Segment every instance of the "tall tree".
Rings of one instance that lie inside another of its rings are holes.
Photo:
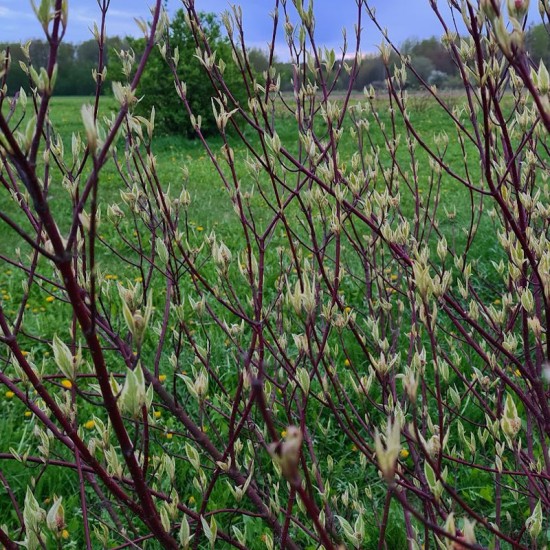
[[[172,53],[178,48],[180,60],[178,68],[178,76],[186,85],[188,102],[195,116],[201,116],[203,133],[208,134],[216,128],[215,120],[212,109],[212,97],[216,95],[205,69],[196,56],[196,44],[194,35],[187,23],[182,10],[178,10],[171,23],[169,40]],[[156,110],[156,127],[166,132],[184,133],[190,137],[194,136],[194,130],[187,112],[174,87],[173,79],[169,68],[157,50],[151,57],[140,83],[138,94],[142,99],[136,107],[137,111],[147,115],[154,105]],[[223,60],[225,64],[224,79],[236,99],[245,100],[244,91],[239,71],[232,58],[230,46],[227,39],[222,36],[220,25],[215,14],[200,14],[202,29],[210,46],[216,53],[216,61]],[[144,40],[129,40],[133,49],[139,53],[143,48]]]
[[[527,31],[525,37],[526,46],[533,61],[537,64],[542,60],[548,68],[550,65],[550,30],[542,24],[531,26]]]

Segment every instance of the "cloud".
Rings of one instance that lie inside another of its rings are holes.
[[[15,10],[4,6],[0,6],[0,17],[4,18],[15,19],[20,19],[22,18],[27,19],[36,18],[32,12]]]
[[[96,17],[89,15],[89,12],[83,12],[79,10],[69,11],[69,22],[76,21],[81,23],[85,23],[89,25],[95,22],[99,21],[99,17]]]
[[[108,16],[113,17],[128,19],[132,20],[137,16],[136,12],[121,10],[113,9],[109,9],[108,14]]]

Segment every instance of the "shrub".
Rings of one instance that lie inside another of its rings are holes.
[[[216,129],[212,106],[212,99],[217,96],[217,90],[209,78],[209,74],[197,53],[197,43],[183,10],[178,10],[171,22],[164,44],[165,50],[153,52],[146,66],[137,91],[140,100],[135,113],[148,115],[154,105],[157,113],[156,127],[159,132],[176,133],[190,137],[195,137],[195,130],[188,113],[184,108],[169,67],[164,58],[178,56],[180,60],[174,68],[178,78],[186,87],[189,106],[196,117],[201,117],[202,123],[201,128],[206,136],[211,135]],[[233,60],[230,44],[227,38],[222,37],[220,26],[214,14],[201,13],[198,17],[200,22],[204,40],[208,41],[217,62],[221,61],[226,65],[222,76],[236,102],[246,103],[246,94],[239,77],[238,69]],[[146,39],[130,40],[131,47],[138,53],[143,51]]]
[[[280,7],[294,67],[294,97],[281,96],[275,69],[254,77],[244,55],[235,54],[248,102],[234,99],[191,1],[184,5],[217,97],[215,121],[220,137],[207,141],[172,57],[166,55],[178,92],[212,168],[197,185],[197,165],[183,161],[182,172],[163,181],[152,117],[133,111],[140,78],[149,56],[168,25],[159,1],[136,69],[131,55],[121,57],[130,85],[114,84],[117,113],[101,112],[99,102],[82,108],[83,131],[64,141],[49,114],[56,49],[66,21],[66,7],[45,2],[37,14],[49,36],[50,54],[46,67],[29,69],[37,85],[33,96],[1,97],[0,133],[3,193],[0,214],[14,240],[0,254],[17,274],[10,296],[4,287],[0,316],[6,406],[2,442],[4,501],[0,542],[8,549],[58,546],[71,535],[80,547],[123,547],[151,542],[161,547],[312,548],[412,548],[543,548],[547,539],[550,416],[548,387],[550,300],[548,149],[550,78],[544,65],[533,69],[522,39],[527,2],[509,2],[506,14],[492,2],[451,4],[454,16],[464,18],[469,35],[458,39],[435,2],[429,2],[444,25],[444,41],[460,70],[464,95],[448,97],[425,85],[434,105],[413,110],[406,89],[408,71],[416,73],[407,56],[390,70],[391,41],[380,45],[386,69],[386,99],[369,88],[361,98],[352,98],[353,77],[343,98],[331,94],[343,71],[356,75],[360,40],[340,57],[316,44],[314,10],[296,2],[300,22],[293,26],[285,2]],[[54,323],[31,317],[26,306],[38,300],[60,306]],[[238,8],[224,18],[231,47],[240,51],[241,15]],[[206,232],[195,220],[210,209],[216,195],[220,203]],[[366,3],[362,12],[377,21]],[[233,123],[239,115],[246,130]]]

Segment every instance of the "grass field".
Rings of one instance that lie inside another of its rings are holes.
[[[205,232],[216,224],[221,226],[220,230],[228,235],[234,234],[232,223],[234,217],[227,204],[227,195],[199,140],[190,140],[178,135],[163,136],[155,137],[154,152],[158,160],[159,175],[163,184],[175,187],[183,183],[183,169],[189,170],[189,190],[194,200],[190,225],[203,227]],[[420,130],[420,135],[429,145],[433,145],[434,137],[443,132],[451,136],[444,158],[462,176],[466,165],[474,173],[479,170],[478,162],[464,163],[464,155],[448,124],[448,118],[434,102],[423,94],[410,100],[411,122]],[[62,137],[66,148],[70,147],[71,134],[84,132],[79,108],[85,103],[91,103],[91,98],[72,97],[60,98],[56,97],[53,101],[51,111],[51,121],[55,129]],[[442,206],[449,208],[456,207],[456,226],[465,226],[470,212],[468,194],[450,178],[444,178],[442,186]],[[298,142],[293,116],[279,106],[276,128],[282,140],[292,152]],[[109,163],[104,170],[100,187],[100,200],[103,205],[119,199],[120,185],[112,167]],[[351,157],[357,145],[345,134],[343,140],[338,146],[342,158]],[[379,129],[373,124],[370,130],[372,146],[383,148],[385,144]],[[385,99],[378,100],[381,123],[387,125],[391,124],[387,110],[389,106]],[[238,165],[242,166],[248,154],[240,142],[236,141],[235,150]],[[102,102],[102,115],[114,112],[115,102],[106,97]],[[213,152],[218,153],[222,143],[221,138],[214,138],[209,141]],[[403,164],[409,156],[404,145],[398,152],[398,160]],[[431,172],[423,169],[420,174],[420,184],[427,184]],[[461,98],[452,94],[450,104],[460,104]],[[485,250],[487,243],[478,239],[479,250]],[[420,154],[418,159],[424,163],[428,156]],[[55,206],[56,194],[54,188],[51,199]],[[362,96],[358,94],[352,103],[360,102]],[[403,201],[411,200],[404,192]],[[390,164],[382,155],[382,163]],[[474,152],[470,145],[469,153]],[[398,127],[397,133],[403,129]]]
[[[245,247],[242,226],[234,211],[228,193],[199,141],[176,136],[158,136],[153,145],[159,180],[177,196],[184,183],[191,195],[191,204],[181,228],[191,246],[200,247],[213,230],[235,254]],[[501,299],[502,288],[495,281],[493,264],[502,258],[491,219],[478,198],[472,200],[467,190],[448,175],[442,175],[439,191],[434,197],[427,154],[418,152],[419,175],[416,181],[425,212],[438,211],[439,230],[458,254],[464,249],[473,210],[477,227],[468,256],[473,265],[479,294],[490,304]],[[110,162],[101,173],[98,190],[102,219],[99,234],[104,245],[98,245],[98,268],[106,280],[104,298],[114,317],[117,313],[116,283],[130,285],[147,277],[147,265],[125,266],[112,252],[112,248],[131,260],[135,256],[130,247],[132,240],[149,239],[148,233],[131,218],[125,219],[118,228],[107,221],[107,205],[120,202],[120,191],[128,191]],[[55,372],[49,342],[60,331],[68,333],[72,310],[56,286],[54,273],[45,260],[41,260],[40,268],[46,279],[33,287],[25,312],[25,332],[19,340],[45,374]],[[348,490],[364,503],[365,517],[378,517],[380,502],[377,498],[385,492],[385,483],[372,473],[367,477],[355,447],[349,444],[337,426],[326,425],[321,409],[312,406],[312,415],[318,410],[321,417],[312,438],[321,442],[319,454],[324,465],[329,455],[334,461],[330,477],[333,490],[338,496]],[[23,501],[25,488],[31,477],[37,480],[36,497],[40,503],[49,503],[57,495],[63,495],[67,521],[67,539],[57,542],[59,547],[82,548],[83,540],[77,477],[73,471],[5,460],[0,463],[0,472],[10,480],[17,499]],[[423,139],[431,145],[440,133],[447,132],[449,139],[444,158],[457,174],[464,175],[468,169],[471,181],[480,180],[480,167],[471,144],[466,147],[466,157],[443,111],[429,99],[411,100],[410,117]],[[6,394],[1,396],[3,416],[0,420],[0,452],[7,456],[12,448],[20,456],[36,447],[35,420],[21,403]],[[209,345],[212,359],[228,388],[236,386],[236,372],[231,370],[232,361],[240,361],[228,348],[224,335],[216,327],[192,320],[200,342]],[[475,470],[465,477],[453,479],[462,497],[482,514],[494,509],[494,494],[491,475]],[[83,133],[79,109],[86,98],[56,98],[52,105],[51,122],[62,138],[66,150],[70,150],[72,133]],[[360,317],[369,305],[363,302],[363,280],[357,276],[361,269],[352,246],[344,238],[343,263],[349,276],[342,282],[342,294]],[[159,405],[154,435],[154,452],[160,456],[166,448],[177,457],[184,454],[185,435],[174,419],[164,415]],[[250,207],[259,226],[267,223],[272,215],[246,169],[247,150],[232,137],[235,141],[236,170],[243,190],[253,191]],[[3,307],[9,316],[15,315],[24,293],[21,272],[3,261],[0,265],[0,289]],[[54,175],[49,192],[49,204],[65,232],[69,227],[71,207],[60,181]],[[335,362],[342,370],[351,362],[367,373],[367,359],[358,347],[342,338]],[[202,494],[192,484],[193,475],[188,463],[178,469],[176,482],[191,509],[197,509]],[[271,254],[267,256],[267,281],[274,289],[278,279],[280,255],[276,250],[285,243],[285,235],[277,229],[269,239]],[[293,116],[280,110],[276,124],[278,134],[291,151],[299,142]],[[240,525],[250,548],[263,548],[265,528],[254,517],[246,517]],[[79,407],[78,422],[85,437],[91,436],[97,425],[91,421],[97,412],[91,392]],[[29,250],[5,225],[0,225],[0,253],[15,259],[18,246],[24,256]],[[398,507],[392,508],[386,538],[390,548],[404,548],[404,535]],[[384,153],[385,143],[379,127],[373,122],[369,132],[370,148],[380,147],[381,170],[392,165]],[[0,491],[0,524],[13,526],[17,518],[7,495]],[[223,483],[218,483],[210,499],[219,508],[231,506],[231,496]],[[158,311],[162,308],[166,284],[162,277],[152,276],[151,288]],[[357,147],[347,132],[339,145],[340,158],[349,160],[348,172],[352,172],[351,157]],[[402,184],[402,212],[410,221],[414,219],[415,199]],[[504,502],[504,512],[510,512],[513,524],[522,525],[526,509],[516,510],[514,500]],[[377,523],[368,524],[363,548],[376,548]],[[152,362],[156,352],[153,333],[144,346],[141,360]],[[387,129],[392,127],[386,100],[380,99],[378,105],[381,121]],[[216,426],[217,415],[204,416],[205,429],[212,433],[219,427],[223,435],[223,422]],[[407,167],[410,155],[403,143],[396,152],[397,163]],[[15,212],[8,193],[0,193],[0,211]],[[102,517],[102,503],[97,499],[89,512],[98,526]],[[400,267],[387,260],[388,279],[400,281]],[[161,373],[171,379],[169,355],[161,360]],[[181,287],[182,292],[192,295],[194,282],[189,277]],[[114,371],[122,369],[122,361],[112,353],[110,368]],[[218,156],[222,141],[215,137],[208,144]],[[108,98],[102,103],[103,115],[114,109],[114,103]],[[170,492],[170,483],[165,480],[158,482],[159,489]],[[63,456],[63,450],[53,444],[52,458]],[[439,239],[435,233],[427,241],[434,250]],[[470,420],[483,419],[483,415],[472,408]],[[296,230],[299,235],[302,220],[296,210]],[[280,429],[285,427],[284,409],[280,408]],[[124,144],[119,142],[117,154],[123,159]],[[15,213],[13,218],[27,228],[26,221]],[[300,539],[303,548],[315,548],[304,539]],[[269,461],[259,457],[258,464],[265,467]],[[214,270],[205,266],[205,274],[213,276]],[[256,137],[251,136],[252,146],[259,146]],[[192,354],[188,351],[183,355],[192,363]],[[367,407],[368,403],[358,400],[358,407]],[[452,99],[459,106],[461,97]],[[52,378],[48,384],[59,382]],[[148,548],[160,547],[151,543]]]
[[[225,188],[199,140],[191,140],[176,135],[162,136],[155,138],[153,151],[157,159],[158,174],[164,188],[179,189],[185,184],[191,196],[192,204],[188,214],[186,232],[194,242],[200,243],[212,230],[233,249],[240,249],[242,232]],[[446,161],[462,176],[466,168],[474,173],[480,169],[477,161],[467,163],[457,141],[452,138],[452,128],[446,128],[447,119],[440,108],[424,96],[411,101],[411,120],[420,130],[421,135],[430,145],[438,134],[445,132],[451,136],[445,156]],[[451,178],[443,175],[438,206],[440,212],[447,211],[453,213],[452,219],[440,215],[440,229],[450,242],[455,242],[458,251],[465,245],[465,230],[471,223],[471,198],[466,189]],[[56,131],[60,133],[66,148],[70,147],[72,134],[83,133],[80,107],[92,99],[76,97],[54,98],[51,111],[51,121]],[[478,268],[483,272],[491,269],[491,262],[500,260],[489,218],[484,212],[479,222],[479,229],[473,242],[470,258],[478,260]],[[98,200],[105,218],[107,206],[120,201],[120,192],[125,187],[111,162],[101,172]],[[54,180],[49,195],[49,201],[61,224],[65,220],[68,228],[70,207],[60,183]],[[142,274],[121,272],[119,263],[106,247],[98,247],[100,269],[120,279],[134,279]],[[5,264],[0,268],[0,289],[16,303],[23,290],[9,265]],[[293,116],[280,109],[277,130],[283,142],[292,145],[298,143]],[[43,303],[44,295],[29,304],[29,309],[36,314],[36,322],[40,325],[53,326],[48,315],[54,311],[54,303]],[[254,186],[244,168],[248,153],[241,143],[237,142],[235,149],[238,170],[242,173],[241,188],[253,191]],[[11,253],[17,245],[24,249],[26,245],[3,226],[0,252]],[[100,232],[105,241],[116,248],[120,246],[120,236],[111,224],[103,222]],[[252,207],[258,220],[262,221],[269,216],[262,198],[257,192],[252,199]],[[338,146],[342,158],[351,158],[357,145],[346,135]],[[418,182],[420,193],[428,195],[428,183],[432,173],[422,168],[419,173]],[[379,129],[373,125],[370,131],[372,146],[384,150],[384,142]],[[401,194],[405,213],[413,218],[413,199],[405,188]],[[390,123],[385,100],[379,100],[381,121],[385,125]],[[116,104],[107,97],[102,103],[103,115],[113,112]],[[397,155],[398,162],[407,165],[409,152],[402,146]],[[10,198],[5,193],[0,198],[0,208],[11,211]],[[209,140],[209,145],[216,155],[222,144],[220,137]],[[427,156],[420,153],[418,159],[420,165],[427,163]],[[184,181],[184,171],[189,172],[188,181]],[[381,155],[383,165],[390,163]],[[454,98],[452,102],[459,102],[460,98]]]

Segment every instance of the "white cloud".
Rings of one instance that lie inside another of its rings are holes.
[[[27,19],[34,18],[34,14],[23,11],[23,12],[12,9],[4,6],[0,6],[0,17],[5,18],[14,19],[18,19],[25,18]]]
[[[125,18],[128,19],[132,19],[137,16],[136,12],[125,11],[123,10],[109,9],[108,12],[108,16],[115,17]]]
[[[75,21],[88,24],[93,24],[93,22],[98,21],[99,18],[88,15],[89,13],[78,10],[69,11],[69,23],[71,20]]]

